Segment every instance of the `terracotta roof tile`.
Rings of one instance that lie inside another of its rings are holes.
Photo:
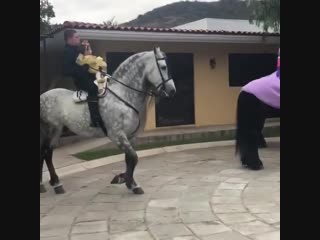
[[[280,34],[278,33],[251,32],[235,31],[222,31],[202,30],[198,29],[198,30],[181,29],[169,28],[161,28],[147,27],[113,26],[107,26],[103,24],[88,23],[71,21],[67,21],[62,24],[54,26],[52,31],[48,34],[53,34],[61,31],[68,28],[79,29],[105,30],[108,31],[124,31],[147,32],[162,32],[175,33],[207,34],[233,35],[242,35],[265,36],[280,36]]]

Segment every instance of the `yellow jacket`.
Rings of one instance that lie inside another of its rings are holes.
[[[89,72],[93,74],[96,74],[99,70],[100,68],[104,71],[106,72],[107,64],[103,59],[102,57],[91,55],[87,55],[79,54],[78,59],[77,57],[76,63],[80,65],[81,66],[87,64],[89,65]]]

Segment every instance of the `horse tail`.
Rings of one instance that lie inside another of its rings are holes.
[[[47,102],[48,102],[52,105],[57,103],[55,98],[52,98],[54,92],[58,93],[62,92],[67,90],[60,89],[54,89],[40,95],[40,148],[44,146],[49,147],[53,147],[58,141],[60,137],[63,130],[63,125],[59,123],[57,124],[50,121],[49,120],[50,112],[48,112]]]
[[[44,147],[49,147],[50,145],[51,137],[51,130],[50,125],[45,119],[46,109],[42,101],[40,99],[40,149],[42,149]]]
[[[43,93],[40,97],[40,149],[44,147],[49,147],[51,142],[52,136],[52,128],[50,124],[46,119],[46,117],[45,117],[47,113],[46,109],[47,109],[44,99],[44,95]]]
[[[44,121],[42,117],[40,115],[40,149],[46,144],[49,139],[48,140],[49,136],[49,129],[48,124]]]

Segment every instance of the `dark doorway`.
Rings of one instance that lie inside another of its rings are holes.
[[[108,63],[107,69],[108,73],[112,75],[116,69],[117,69],[119,65],[132,55],[136,53],[131,53],[125,52],[127,53],[113,52],[108,52],[107,57],[107,65]]]
[[[176,87],[177,93],[173,99],[162,99],[159,104],[156,105],[156,126],[159,127],[171,126],[195,124],[194,109],[194,73],[193,54],[187,53],[167,53],[168,60],[168,64]]]
[[[160,103],[156,104],[156,126],[159,127],[171,126],[184,125],[194,124],[195,120],[194,113],[194,73],[193,54],[187,53],[167,53],[169,68],[177,90],[176,96],[172,99],[162,99]],[[135,53],[108,52],[107,56],[108,70],[109,74],[113,74],[116,69],[123,61]]]

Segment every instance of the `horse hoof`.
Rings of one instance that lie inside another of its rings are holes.
[[[119,174],[121,175],[116,175],[111,182],[111,184],[121,184],[125,183],[125,177],[124,179],[123,174]]]
[[[256,171],[264,169],[264,167],[262,163],[259,163],[255,164],[247,165],[247,169],[248,168],[252,170]]]
[[[140,187],[139,187],[132,189],[132,190],[134,194],[138,194],[139,195],[144,194],[144,192],[142,188]]]
[[[241,163],[243,168],[248,168],[248,164],[246,160],[243,158],[241,158]]]
[[[44,185],[42,184],[40,184],[40,193],[45,193],[47,191]]]
[[[65,191],[62,185],[60,186],[54,187],[54,190],[56,194],[64,194],[65,192]]]
[[[244,168],[248,168],[248,165],[246,163],[242,163],[242,167]]]
[[[262,143],[258,145],[259,150],[260,149],[267,148],[267,144],[266,143]]]

